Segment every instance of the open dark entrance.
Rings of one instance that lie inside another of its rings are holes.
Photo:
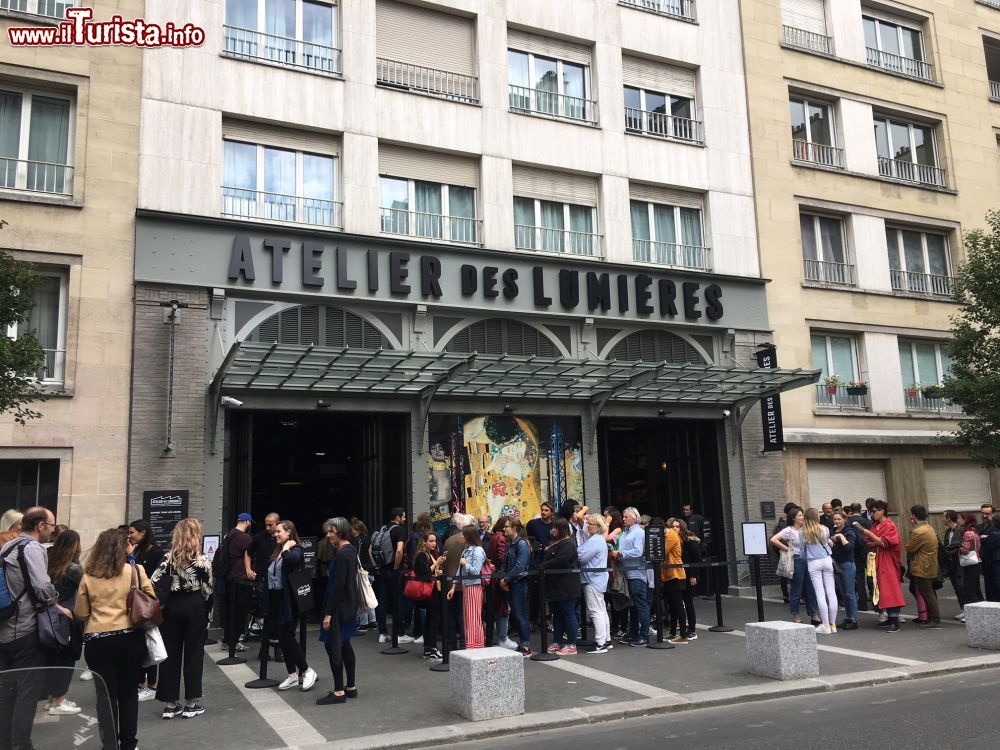
[[[406,505],[409,469],[408,419],[405,415],[283,412],[249,412],[232,415],[229,449],[230,507],[233,514],[246,510],[258,521],[272,511],[295,522],[301,534],[318,536],[322,521],[333,516],[359,516],[370,528],[382,524],[389,507]]]

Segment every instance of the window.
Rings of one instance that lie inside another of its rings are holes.
[[[80,0],[0,0],[0,10],[14,11],[56,19],[65,19],[65,8],[84,5]]]
[[[824,0],[781,0],[781,9],[785,43],[798,48],[832,54],[831,38],[827,35],[826,13]]]
[[[953,280],[950,274],[950,257],[946,235],[899,228],[885,227],[892,288],[896,291],[947,297],[953,296]]]
[[[696,20],[695,9],[695,0],[619,0],[619,4],[662,15],[692,21]]]
[[[835,128],[833,118],[833,108],[828,104],[801,98],[791,98],[789,103],[794,160],[816,163],[821,165],[840,168],[844,168],[843,149],[836,147]]]
[[[1000,40],[993,38],[984,38],[984,52],[986,64],[989,89],[989,98],[993,101],[1000,102]]]
[[[380,179],[381,211],[381,232],[444,240],[466,244],[479,244],[480,236],[476,214],[476,197],[474,188],[381,175]]]
[[[595,255],[595,211],[594,207],[527,198],[514,197],[515,245],[518,249],[525,249],[585,255]]]
[[[626,122],[626,130],[682,140],[698,142],[702,141],[700,124],[693,119],[694,107],[694,99],[626,86],[624,90]]]
[[[536,114],[593,124],[597,123],[596,102],[590,97],[589,50],[551,40],[532,37],[530,43],[535,51],[508,50],[509,89],[509,105],[512,112]],[[509,44],[521,41],[521,34],[511,29],[508,34]],[[556,56],[561,52],[573,58]]]
[[[821,382],[816,386],[817,406],[867,408],[867,396],[863,394],[850,394],[847,389],[850,382],[861,380],[857,354],[856,342],[853,337],[833,334],[813,333],[811,337],[812,367],[821,370]]]
[[[932,126],[905,122],[886,117],[876,117],[874,124],[879,170],[882,176],[928,185],[942,187],[946,186],[945,173],[937,164],[934,130]]]
[[[898,345],[901,371],[904,389],[916,383],[924,386],[940,384],[950,371],[952,361],[943,344],[926,341],[899,339]]]
[[[73,168],[70,164],[70,152],[73,105],[71,99],[56,94],[3,87],[0,91],[0,187],[34,192],[71,195]]]
[[[56,512],[58,495],[59,465],[59,459],[34,460],[9,460],[0,460],[0,494],[4,499],[4,506],[24,511],[33,506],[42,506]]]
[[[868,64],[878,68],[926,80],[933,80],[933,67],[926,62],[921,31],[901,22],[891,21],[866,15],[862,17],[866,47]]]
[[[649,262],[678,267],[705,270],[711,270],[708,248],[704,247],[702,217],[701,209],[693,207],[661,204],[632,200],[630,204],[634,259],[641,262]]]
[[[844,226],[841,218],[803,213],[800,217],[800,227],[806,280],[853,286],[855,282],[853,265],[848,263],[846,249]]]
[[[34,305],[26,321],[8,326],[8,336],[16,339],[25,332],[32,331],[45,353],[45,358],[42,368],[36,375],[37,379],[43,383],[60,384],[65,380],[67,300],[68,274],[63,272],[39,271],[40,282],[33,294]]]
[[[242,218],[271,220],[332,227],[341,227],[340,204],[335,200],[337,179],[337,158],[331,155],[305,152],[288,148],[231,140],[224,140],[224,155],[223,215]]]
[[[340,51],[335,45],[337,34],[336,5],[326,0],[226,0],[224,34],[224,55],[292,67],[318,73],[337,74],[341,69]]]

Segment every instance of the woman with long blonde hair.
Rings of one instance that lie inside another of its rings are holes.
[[[835,588],[833,564],[829,530],[820,522],[818,512],[813,508],[805,510],[805,521],[803,527],[803,534],[805,542],[805,553],[809,576],[815,592],[821,624],[816,629],[817,634],[827,635],[836,633],[836,618],[838,610],[838,602]]]
[[[163,604],[164,621],[160,630],[167,652],[167,659],[160,667],[155,699],[165,703],[162,719],[171,719],[181,715],[189,719],[206,712],[201,704],[205,630],[207,620],[206,607],[213,590],[211,562],[202,552],[203,526],[196,518],[186,518],[177,523],[173,531],[170,551],[153,574],[152,583]],[[184,675],[185,698],[183,707],[178,704],[182,670]]]

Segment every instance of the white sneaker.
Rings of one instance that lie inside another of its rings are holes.
[[[960,621],[964,620],[965,615],[964,611],[962,611],[954,616],[954,619]]]
[[[138,690],[138,702],[145,702],[153,700],[155,697],[155,691],[147,687],[143,687]]]
[[[816,627],[815,631],[817,635],[828,635],[832,634],[830,626],[825,625],[821,625]]]
[[[966,615],[964,611],[963,611],[958,618],[960,622],[965,623],[966,621]]]
[[[71,707],[78,707],[78,704],[71,700],[67,699],[64,698],[62,705],[67,705]],[[50,705],[51,707],[51,703],[50,701]]]
[[[277,689],[282,691],[287,690],[298,685],[299,683],[299,678],[297,674],[293,674],[287,676],[285,680],[280,683],[277,687]]]
[[[54,716],[79,714],[81,711],[81,707],[74,705],[68,705],[68,702],[64,700],[61,704],[52,706],[48,708],[48,714]]]
[[[397,643],[402,644],[406,644],[413,643],[414,639],[410,636],[405,634],[398,636]]]
[[[508,637],[498,643],[499,646],[510,650],[517,650],[518,644],[510,639]]]
[[[304,692],[309,690],[314,686],[318,679],[318,675],[313,668],[308,668],[302,677],[302,691]]]
[[[423,644],[424,640],[423,636],[421,636],[414,639],[413,638],[413,643],[416,644]]]
[[[887,611],[883,610],[882,609],[879,613],[879,622],[885,622],[888,620],[888,616]]]
[[[390,635],[386,634],[380,634],[378,643],[387,643],[391,641]]]
[[[80,680],[85,681],[89,681],[93,680],[93,674],[91,670],[84,670],[80,675]]]

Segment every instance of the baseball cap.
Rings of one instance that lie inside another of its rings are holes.
[[[248,513],[240,513],[238,516],[238,522],[252,521],[252,516]]]

